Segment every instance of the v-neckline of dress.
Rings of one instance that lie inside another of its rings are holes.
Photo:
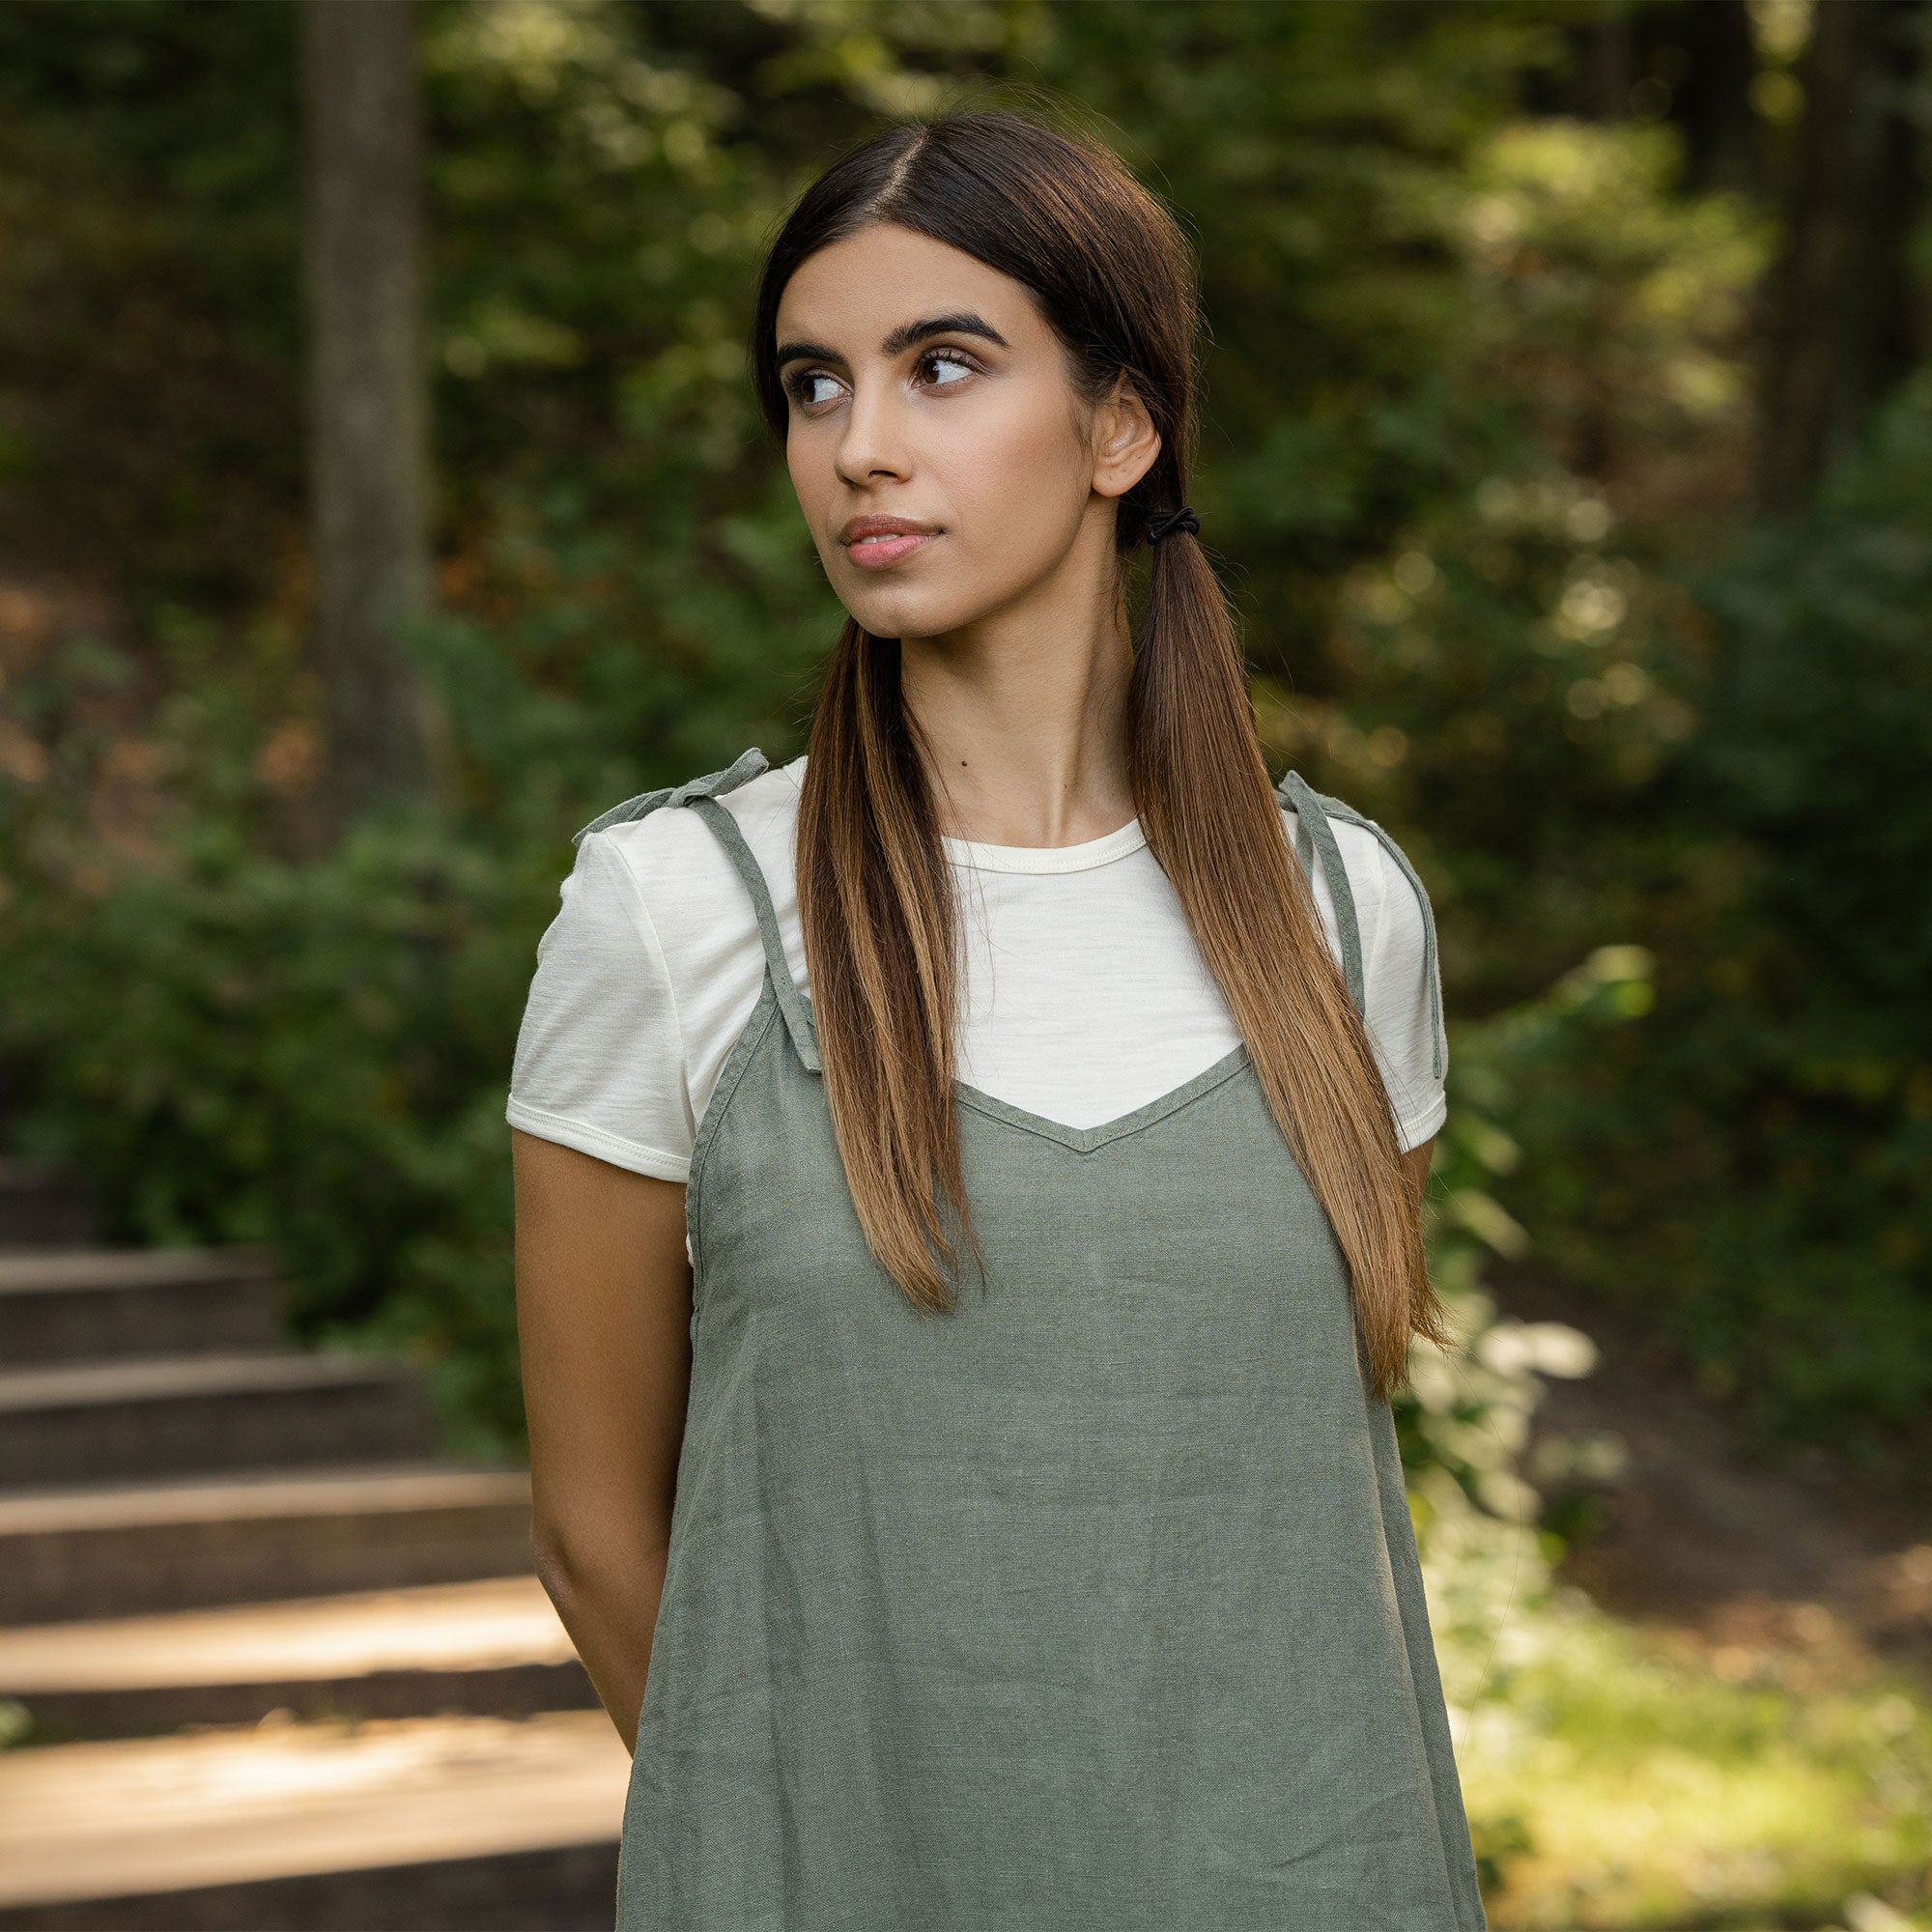
[[[955,1077],[952,1088],[959,1102],[981,1115],[1062,1145],[1078,1153],[1088,1153],[1149,1125],[1195,1100],[1237,1074],[1250,1062],[1249,1050],[1244,1040],[1212,1064],[1171,1090],[1116,1118],[1086,1128],[1060,1122],[989,1094]]]
[[[1054,1142],[1083,1155],[1134,1132],[1183,1107],[1231,1079],[1251,1062],[1247,1042],[1241,1041],[1224,1055],[1179,1085],[1119,1116],[1088,1127],[1078,1127],[1054,1120],[996,1096],[955,1076],[952,1086],[957,1102],[987,1118]],[[813,1047],[811,1062],[816,1062],[816,1026],[810,994],[795,988],[803,1027]],[[760,1008],[768,997],[774,1008],[782,1006],[779,991],[768,970]],[[808,1070],[823,1073],[814,1063]]]

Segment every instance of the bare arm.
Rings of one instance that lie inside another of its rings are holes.
[[[516,1200],[516,1297],[523,1383],[530,1444],[533,1554],[539,1575],[609,1714],[633,1752],[668,1555],[671,1511],[690,1379],[691,1274],[685,1249],[685,1186],[627,1170],[513,1129]]]

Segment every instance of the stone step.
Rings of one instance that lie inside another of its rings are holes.
[[[598,1707],[598,1699],[566,1632],[534,1574],[464,1582],[140,1616],[0,1629],[0,1698],[18,1699],[30,1716],[34,1747],[75,1739],[154,1734],[187,1724],[252,1724],[276,1712],[303,1719],[473,1715],[516,1718],[546,1710]]]
[[[78,1175],[15,1158],[0,1158],[0,1249],[84,1245],[96,1237],[96,1215],[91,1190]]]
[[[521,1718],[392,1719],[216,1729],[190,1736],[27,1747],[0,1754],[0,1929],[26,1932],[117,1932],[117,1928],[276,1928],[276,1932],[414,1927],[466,1932],[607,1932],[613,1919],[616,1855],[631,1761],[610,1719],[600,1708]]]
[[[429,1455],[435,1444],[434,1425],[418,1371],[410,1363],[367,1354],[330,1351],[145,1357],[93,1364],[57,1364],[0,1372],[0,1487],[337,1463],[353,1460],[390,1462]]]
[[[273,1253],[266,1249],[105,1250],[84,1248],[0,1252],[0,1362],[9,1368],[114,1358],[273,1350],[282,1343],[281,1293]]]
[[[531,1568],[529,1478],[522,1468],[410,1463],[398,1465],[269,1469],[217,1477],[55,1487],[0,1494],[0,1626],[126,1614],[478,1578],[526,1572]]]

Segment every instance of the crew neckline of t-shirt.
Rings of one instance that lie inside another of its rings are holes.
[[[1142,848],[1147,841],[1139,816],[1095,838],[1063,846],[1043,847],[1012,846],[941,836],[944,855],[952,865],[965,869],[1020,874],[1058,874],[1094,868],[1113,862]],[[799,784],[803,754],[782,768]]]
[[[1101,867],[1139,849],[1147,843],[1139,817],[1096,838],[1065,846],[1037,847],[1001,845],[942,836],[941,845],[951,864],[971,870],[1030,874],[1049,874],[1072,872]]]

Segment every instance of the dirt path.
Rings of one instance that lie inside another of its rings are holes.
[[[1559,1573],[1620,1616],[1691,1632],[1705,1643],[1720,1675],[1748,1676],[1765,1651],[1798,1649],[1853,1665],[1890,1662],[1914,1667],[1932,1686],[1932,1509],[1918,1511],[1875,1496],[1816,1452],[1773,1469],[1745,1455],[1726,1414],[1636,1325],[1610,1316],[1527,1271],[1495,1269],[1492,1282],[1499,1306],[1521,1319],[1566,1321],[1591,1334],[1602,1353],[1596,1372],[1577,1381],[1551,1380],[1534,1420],[1531,1447],[1554,1435],[1611,1434],[1629,1458],[1624,1477],[1605,1496],[1602,1533],[1567,1554]]]

